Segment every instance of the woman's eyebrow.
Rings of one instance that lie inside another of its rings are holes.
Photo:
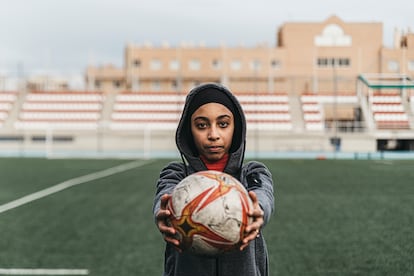
[[[231,118],[231,116],[227,114],[225,114],[218,116],[217,119]]]
[[[198,116],[194,118],[193,121],[200,120],[210,121],[209,120],[209,118],[204,116]],[[218,120],[227,118],[231,118],[231,116],[227,114],[222,114],[224,115],[220,115],[215,118]]]
[[[206,117],[202,116],[198,116],[194,118],[193,121],[199,120],[203,120],[207,121],[210,120]]]

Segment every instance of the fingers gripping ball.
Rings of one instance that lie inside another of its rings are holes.
[[[216,255],[236,248],[244,237],[245,227],[250,224],[252,219],[247,215],[254,207],[245,187],[236,179],[228,174],[216,171],[201,171],[188,176],[179,183],[173,191],[168,207],[172,214],[170,223],[177,231],[177,237],[180,242],[182,250],[194,253],[200,255]]]

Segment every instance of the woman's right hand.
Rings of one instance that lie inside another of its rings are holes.
[[[166,194],[161,197],[161,200],[160,209],[156,215],[157,225],[157,226],[165,241],[172,244],[177,250],[181,252],[181,249],[179,248],[180,244],[179,240],[177,240],[175,236],[176,234],[176,230],[168,224],[168,219],[171,215],[171,212],[167,209],[168,201],[170,200],[171,196],[172,195]]]

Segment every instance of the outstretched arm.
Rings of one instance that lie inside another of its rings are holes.
[[[176,231],[176,230],[168,224],[168,219],[171,215],[171,211],[167,209],[168,200],[169,201],[171,197],[171,195],[166,194],[161,197],[160,201],[160,208],[155,217],[156,217],[156,222],[158,229],[166,242],[170,243],[177,248],[177,250],[181,251],[179,247],[180,243],[175,237]]]
[[[163,237],[166,242],[170,243],[178,249],[179,241],[175,238],[175,229],[168,224],[168,219],[171,215],[171,212],[167,209],[168,202],[171,198],[171,194],[174,188],[185,176],[183,164],[175,162],[169,164],[161,171],[160,176],[157,182],[156,188],[156,192],[153,205],[153,212],[155,220],[156,225]]]
[[[255,239],[259,233],[262,226],[264,222],[264,213],[260,206],[256,195],[255,192],[251,191],[250,190],[249,195],[252,200],[253,204],[253,209],[249,214],[249,216],[253,218],[253,219],[252,223],[247,226],[245,230],[246,235],[242,241],[240,248],[240,250],[243,250],[247,246],[250,241]]]

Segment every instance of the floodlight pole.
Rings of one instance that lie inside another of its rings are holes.
[[[339,149],[340,145],[340,141],[337,133],[338,131],[337,109],[338,87],[337,80],[338,79],[337,75],[336,66],[336,60],[334,59],[332,60],[333,80],[334,99],[333,108],[333,138],[331,141],[333,142],[334,150],[335,154]]]
[[[336,66],[336,61],[334,58],[333,63],[333,79],[334,97],[334,103],[333,107],[334,107],[333,113],[334,125],[334,135],[336,138],[337,134],[338,121],[337,118],[337,103],[338,91]]]

